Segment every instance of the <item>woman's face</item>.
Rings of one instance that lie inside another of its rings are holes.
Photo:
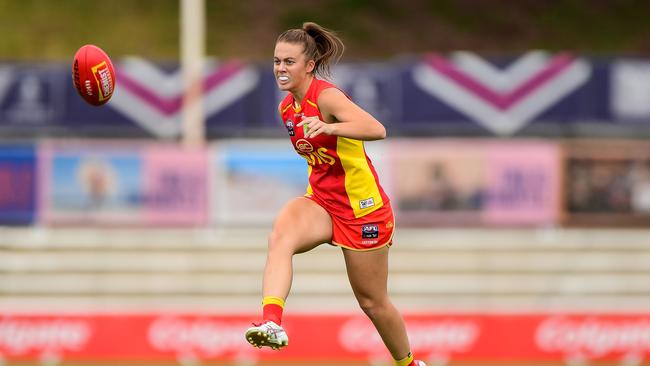
[[[314,68],[314,60],[306,60],[306,56],[303,52],[303,45],[298,43],[277,42],[275,47],[274,56],[274,73],[277,84],[280,90],[293,92],[301,89],[303,83]]]

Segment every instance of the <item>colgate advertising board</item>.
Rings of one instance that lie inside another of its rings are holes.
[[[203,362],[229,362],[255,364],[291,362],[345,362],[360,363],[377,362],[389,364],[390,356],[370,322],[360,314],[288,314],[283,324],[290,337],[289,346],[280,352],[250,347],[242,334],[258,314],[185,314],[175,313],[153,314],[100,314],[58,315],[5,314],[0,319],[0,352],[6,362],[52,359],[62,362],[91,362],[113,361],[136,362],[179,362],[190,359]],[[650,362],[650,314],[419,314],[405,316],[413,353],[435,364],[478,364],[486,362],[513,363],[521,362],[564,363],[577,359],[589,362],[625,363],[639,365]]]

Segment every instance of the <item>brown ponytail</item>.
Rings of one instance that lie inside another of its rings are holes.
[[[326,29],[315,23],[311,22],[305,22],[301,29],[291,29],[284,32],[279,36],[276,42],[298,43],[303,45],[304,49],[303,53],[307,56],[307,60],[315,60],[315,67],[313,73],[326,78],[330,76],[330,65],[338,62],[342,55],[344,50],[344,44],[340,39],[333,31]]]

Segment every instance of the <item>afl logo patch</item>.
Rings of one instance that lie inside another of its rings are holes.
[[[294,124],[292,120],[290,118],[286,123],[286,127],[290,136],[294,136],[295,134]]]
[[[365,239],[378,238],[379,234],[379,226],[376,224],[367,224],[362,226],[362,238]]]
[[[298,139],[295,144],[296,150],[297,150],[302,153],[309,153],[313,152],[314,149],[310,142],[304,139]]]

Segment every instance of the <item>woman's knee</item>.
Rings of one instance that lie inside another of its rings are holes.
[[[279,253],[294,254],[290,240],[282,231],[276,230],[272,230],[267,239],[268,245],[268,253]]]
[[[365,314],[371,319],[379,316],[387,310],[388,310],[390,306],[390,302],[387,298],[381,297],[359,296],[358,295],[357,300],[359,305]]]

